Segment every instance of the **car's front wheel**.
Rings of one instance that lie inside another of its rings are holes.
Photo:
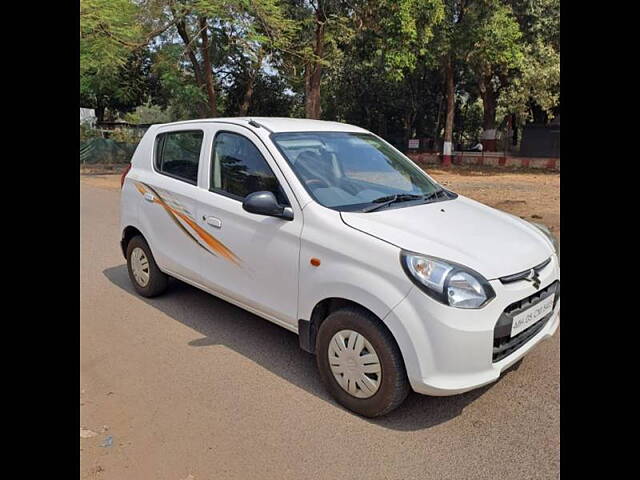
[[[316,341],[316,359],[322,381],[334,398],[348,409],[367,417],[374,417],[386,414],[401,404],[409,393],[410,388],[400,350],[390,332],[370,313],[365,310],[354,307],[345,307],[331,313],[321,324]]]
[[[154,259],[150,249],[147,243],[143,237],[138,235],[132,238],[127,245],[127,266],[130,279],[134,287],[139,294],[145,297],[154,297],[164,293],[168,285],[168,276],[159,269]]]

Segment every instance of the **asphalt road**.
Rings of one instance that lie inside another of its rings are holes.
[[[312,356],[300,350],[294,334],[181,282],[173,281],[166,295],[150,300],[137,296],[130,285],[119,245],[119,192],[81,184],[80,425],[98,435],[80,439],[81,478],[182,480],[271,478],[284,479],[316,478],[321,479],[510,479],[559,478],[560,433],[559,335],[541,344],[493,385],[458,396],[439,398],[411,394],[404,404],[386,417],[373,420],[361,418],[339,407],[322,388]]]

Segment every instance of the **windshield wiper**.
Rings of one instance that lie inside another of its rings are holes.
[[[385,207],[394,203],[413,200],[423,200],[424,202],[428,202],[433,199],[437,199],[440,194],[446,192],[442,187],[426,195],[404,194],[398,194],[383,196],[371,201],[377,205],[373,205],[362,210],[362,212],[371,212]]]
[[[440,188],[422,197],[425,202],[426,202],[432,199],[437,199],[440,193],[444,192],[446,191],[442,188]]]
[[[385,207],[394,203],[397,203],[405,201],[422,199],[425,198],[421,195],[407,194],[396,194],[392,195],[384,196],[371,201],[376,204],[366,208],[361,211],[365,212],[369,212],[377,210]]]

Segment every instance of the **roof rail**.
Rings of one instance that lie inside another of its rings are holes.
[[[269,133],[273,133],[273,131],[261,124],[252,119],[250,119],[248,123],[254,127],[257,128],[263,128],[269,132]]]

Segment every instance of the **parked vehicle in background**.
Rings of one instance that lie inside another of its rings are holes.
[[[151,126],[143,137],[123,178],[121,201],[121,244],[133,285],[142,296],[153,297],[166,291],[169,277],[175,277],[241,307],[298,334],[301,348],[316,355],[320,378],[334,398],[353,412],[372,417],[385,414],[401,404],[410,390],[429,395],[453,395],[491,383],[542,340],[554,334],[559,324],[560,270],[555,240],[548,230],[445,189],[386,141],[359,127],[333,122],[280,118],[217,118]]]

